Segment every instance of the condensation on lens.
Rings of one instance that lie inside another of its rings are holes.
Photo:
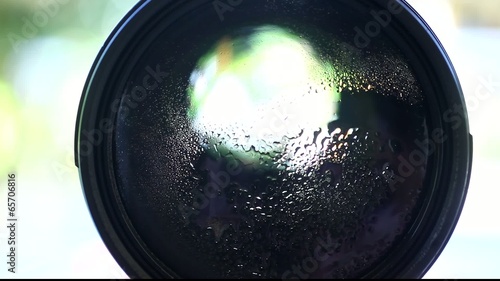
[[[204,265],[221,277],[304,278],[345,278],[357,276],[378,261],[391,247],[408,226],[423,185],[427,162],[426,153],[417,162],[413,156],[419,149],[414,140],[426,139],[425,117],[421,90],[408,64],[398,52],[391,48],[370,54],[330,36],[311,36],[292,29],[273,25],[263,25],[244,28],[220,37],[199,61],[190,76],[188,88],[179,89],[187,95],[187,102],[172,99],[161,105],[168,129],[154,157],[149,157],[149,169],[158,171],[169,187],[157,183],[155,197],[161,198],[163,214],[179,241],[195,252]],[[142,153],[141,147],[157,143],[148,136],[129,150],[133,153]]]

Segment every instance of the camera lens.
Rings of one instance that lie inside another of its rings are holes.
[[[85,86],[77,122],[75,153],[87,202],[101,236],[115,258],[131,277],[234,278],[381,278],[422,277],[440,253],[451,235],[465,199],[470,174],[472,147],[461,89],[451,64],[439,42],[420,17],[406,3],[397,1],[302,1],[242,0],[238,1],[142,1],[126,16],[111,35],[98,56]]]

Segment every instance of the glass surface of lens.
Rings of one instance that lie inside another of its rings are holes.
[[[427,139],[427,114],[421,86],[407,59],[387,35],[381,33],[365,48],[356,47],[351,33],[352,27],[366,22],[347,19],[355,11],[340,3],[293,1],[256,1],[254,7],[239,7],[241,16],[225,29],[207,27],[196,34],[182,32],[191,28],[189,14],[181,17],[158,36],[139,59],[127,80],[121,105],[114,136],[114,158],[119,191],[126,211],[138,234],[156,257],[181,276],[286,278],[348,278],[360,276],[388,254],[414,218],[427,172],[428,153],[416,146],[415,141]],[[153,90],[142,91],[136,85],[149,84]],[[198,11],[202,15],[211,6],[201,6]],[[327,6],[328,14],[319,6]]]

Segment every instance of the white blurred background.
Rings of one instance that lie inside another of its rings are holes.
[[[73,161],[73,141],[76,113],[83,86],[89,70],[102,44],[117,23],[135,3],[135,0],[1,0],[0,5],[0,225],[0,278],[126,278],[101,241],[90,216],[81,190],[78,172]],[[500,278],[500,221],[497,217],[500,213],[498,174],[500,170],[500,92],[500,57],[497,53],[500,49],[500,0],[408,0],[410,4],[422,15],[439,37],[449,54],[459,75],[467,102],[471,129],[474,139],[474,166],[467,201],[456,229],[446,248],[425,278]],[[7,174],[15,171],[18,179],[18,269],[15,275],[7,272],[6,258],[7,250],[7,228],[3,226],[7,215],[7,194],[6,190]]]

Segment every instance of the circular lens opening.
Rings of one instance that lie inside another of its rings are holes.
[[[161,276],[225,278],[353,278],[365,276],[397,276],[423,274],[439,250],[429,250],[427,244],[443,230],[441,245],[448,239],[456,219],[448,229],[433,228],[441,219],[441,209],[462,205],[464,182],[452,182],[452,188],[440,186],[454,172],[442,164],[455,150],[461,136],[457,130],[450,135],[454,142],[429,143],[436,138],[436,128],[443,127],[440,91],[444,84],[433,71],[431,56],[406,32],[402,7],[397,13],[384,0],[366,4],[358,1],[243,1],[221,17],[215,3],[202,2],[172,4],[144,3],[127,23],[128,33],[121,32],[112,40],[104,56],[110,63],[93,66],[103,74],[87,84],[89,91],[81,109],[82,128],[102,126],[102,120],[112,120],[113,127],[91,151],[78,159],[90,207],[108,245],[128,271],[139,276]],[[413,269],[412,258],[429,254],[427,260]],[[419,26],[428,41],[437,44],[424,26]],[[453,71],[440,66],[441,76]]]

